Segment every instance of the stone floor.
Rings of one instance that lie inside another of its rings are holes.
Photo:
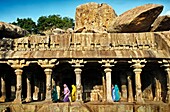
[[[84,103],[78,102],[60,103],[55,103],[42,101],[40,102],[34,102],[22,104],[15,104],[11,102],[1,103],[0,104],[0,112],[170,112],[170,105],[164,103],[158,102],[149,102],[142,104],[131,103],[125,102],[113,102],[109,103],[99,102],[90,102]]]

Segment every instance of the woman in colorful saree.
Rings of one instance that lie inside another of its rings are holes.
[[[73,103],[76,99],[76,87],[73,83],[72,88],[71,99]]]
[[[113,101],[118,102],[120,100],[120,96],[119,89],[117,85],[113,86],[112,87],[112,97]]]
[[[66,84],[62,85],[64,86],[64,97],[63,101],[65,102],[69,102],[69,99],[70,91],[67,85]]]
[[[57,90],[55,85],[53,85],[52,94],[52,98],[53,102],[57,102],[58,98]]]

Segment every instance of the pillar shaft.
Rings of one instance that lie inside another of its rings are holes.
[[[0,98],[0,102],[5,102],[6,96],[6,90],[5,85],[5,81],[3,77],[1,77],[1,92],[2,96]]]
[[[106,81],[103,75],[102,79],[103,85],[103,102],[105,102],[107,98],[106,95]]]
[[[14,101],[15,102],[21,103],[22,101],[21,93],[22,91],[22,74],[23,70],[19,69],[16,69],[15,72],[17,81],[16,79],[16,89],[17,87],[16,92],[16,97]]]
[[[134,101],[133,96],[132,83],[131,76],[129,76],[127,77],[128,83],[128,102],[133,102]]]
[[[111,81],[111,71],[113,71],[109,68],[107,68],[104,70],[106,74],[106,98],[108,102],[112,102],[113,101],[112,99],[112,95],[111,92],[112,94]]]
[[[82,89],[81,78],[81,74],[82,70],[79,68],[75,68],[74,72],[75,70],[76,80],[76,85],[77,89],[76,96],[76,101],[82,101],[82,91],[83,93]]]
[[[50,80],[52,80],[51,76],[52,72],[52,69],[47,68],[43,71],[45,71],[46,77],[46,96],[45,100],[48,101],[52,101],[51,90],[52,89],[51,85],[52,81]]]
[[[27,95],[26,102],[31,102],[32,98],[31,97],[31,75],[29,74],[27,74],[27,80],[26,78],[27,82]]]
[[[170,103],[170,68],[165,69],[167,72],[167,102]]]
[[[139,102],[143,102],[144,101],[142,97],[141,84],[141,79],[140,75],[142,71],[142,69],[137,68],[139,69],[134,69],[135,77],[136,91],[136,101]]]

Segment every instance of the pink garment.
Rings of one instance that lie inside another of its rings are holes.
[[[70,91],[66,84],[64,84],[64,96],[65,94],[63,101],[65,102],[69,102],[69,99]]]

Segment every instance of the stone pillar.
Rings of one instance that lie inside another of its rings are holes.
[[[109,68],[105,68],[104,70],[106,74],[106,98],[108,102],[112,102],[113,101],[112,98],[112,89],[111,84],[112,86],[111,79],[111,71],[113,71]]]
[[[76,79],[76,86],[77,90],[76,95],[76,101],[82,101],[82,95],[83,91],[81,81],[81,74],[82,70],[79,68],[75,68],[74,73],[75,71]]]
[[[27,77],[26,81],[27,79],[27,95],[26,102],[31,102],[32,101],[31,94],[31,74],[28,74],[26,75]]]
[[[112,86],[111,88],[112,83],[111,78],[112,80],[111,75],[111,70],[112,72],[111,67],[115,66],[110,64],[112,63],[114,63],[112,64],[117,63],[117,61],[106,59],[107,60],[97,61],[103,65],[101,66],[105,68],[104,69],[106,76],[106,98],[107,102],[112,102],[113,101],[112,98]]]
[[[16,93],[14,103],[22,103],[22,97],[20,96],[22,96],[21,92],[22,94],[22,74],[23,70],[21,68],[25,67],[23,66],[28,66],[29,64],[29,62],[28,62],[23,59],[24,60],[8,60],[7,64],[8,64],[13,68],[15,69],[16,79]]]
[[[141,60],[137,59],[139,60],[132,60],[131,63],[135,63],[131,66],[135,69],[133,70],[135,74],[135,78],[136,92],[136,97],[135,95],[136,99],[136,102],[143,103],[144,101],[142,97],[141,83],[141,79],[140,74],[141,76],[142,68],[146,65],[140,64],[142,63],[146,63],[146,61],[145,60]]]
[[[126,102],[127,100],[127,86],[126,85],[127,81],[126,74],[122,74],[120,75],[121,89],[121,101]]]
[[[166,99],[167,103],[169,103],[170,105],[170,60],[161,60],[163,61],[159,61],[157,62],[161,64],[161,67],[165,67],[166,74],[167,78],[167,94]]]
[[[144,101],[142,97],[141,84],[141,79],[140,75],[142,71],[142,69],[137,68],[133,70],[135,74],[135,78],[136,90],[136,101],[139,102],[144,102]]]
[[[106,94],[106,81],[104,76],[102,76],[103,88],[103,97],[102,101],[105,102],[106,102],[106,97],[107,99]]]
[[[46,95],[45,99],[46,101],[50,101],[51,103],[52,99],[51,93],[52,89],[52,69],[54,66],[59,64],[60,63],[56,60],[58,59],[52,59],[48,60],[50,59],[47,59],[43,60],[38,60],[38,64],[43,68],[44,68],[44,71],[46,75]]]
[[[22,103],[22,99],[21,95],[22,89],[22,74],[23,70],[21,69],[16,69],[15,72],[17,81],[16,79],[16,97],[14,101],[15,104],[15,102],[18,103]]]
[[[37,78],[36,80],[34,76],[34,87],[33,100],[38,100],[39,87],[39,81],[38,83]]]
[[[6,93],[5,82],[4,77],[1,77],[1,92],[2,96],[0,98],[0,102],[5,102],[6,98]]]
[[[169,67],[164,70],[167,72],[167,97],[166,98],[168,103],[170,103],[170,64]]]
[[[127,78],[128,84],[128,102],[133,102],[134,101],[133,94],[132,84],[131,75],[128,74]]]
[[[52,78],[51,76],[52,74],[52,69],[48,68],[47,67],[44,71],[46,75],[46,96],[45,100],[48,101],[52,101],[51,91],[52,87],[51,88],[52,84],[51,86],[52,80],[51,82]]]
[[[81,74],[82,70],[80,68],[85,66],[83,65],[81,65],[87,62],[82,59],[81,60],[77,59],[78,60],[71,59],[73,60],[68,62],[71,64],[72,64],[72,66],[76,69],[74,70],[76,77],[76,86],[77,90],[76,95],[76,99],[77,103],[79,100],[80,102],[83,101],[82,98],[83,88],[81,82]]]

